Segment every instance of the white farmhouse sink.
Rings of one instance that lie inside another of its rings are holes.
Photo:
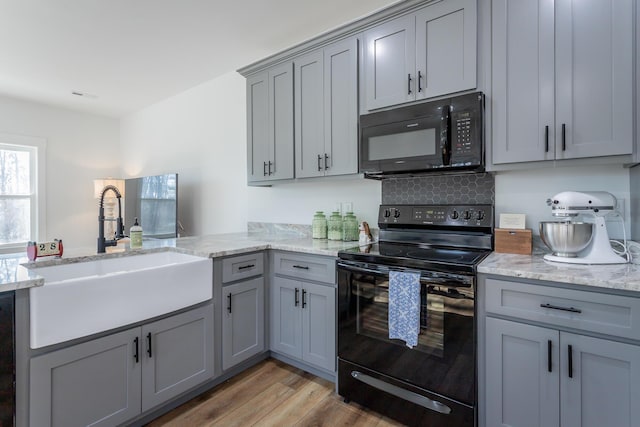
[[[30,288],[30,348],[39,348],[138,322],[196,304],[212,298],[212,259],[171,252],[154,253],[43,267],[36,267],[31,269],[45,278],[44,286]]]

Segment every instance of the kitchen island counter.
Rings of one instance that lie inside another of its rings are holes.
[[[144,240],[142,249],[108,248],[106,254],[95,254],[95,248],[66,249],[63,258],[45,258],[39,259],[34,263],[29,263],[24,253],[4,256],[0,259],[0,292],[44,285],[44,279],[35,272],[26,267],[31,265],[44,266],[66,263],[90,261],[104,257],[115,257],[169,250],[205,257],[213,258],[271,249],[329,256],[336,256],[340,250],[358,246],[358,242],[333,241],[324,239],[313,239],[307,236],[295,233],[282,232],[278,233],[263,231],[254,231],[156,240]]]

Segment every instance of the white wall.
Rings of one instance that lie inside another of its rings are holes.
[[[337,178],[326,180],[316,180],[258,188],[247,186],[246,161],[246,114],[245,79],[234,71],[144,109],[123,119],[121,129],[124,176],[137,176],[171,172],[179,173],[179,219],[185,228],[185,236],[246,230],[246,221],[310,224],[315,210],[330,211],[337,202],[353,201],[356,214],[366,214],[362,219],[376,224],[377,207],[380,202],[380,183],[359,178]]]
[[[538,235],[538,222],[543,221],[555,220],[551,215],[551,210],[546,203],[547,199],[562,191],[572,190],[579,191],[607,191],[613,194],[619,200],[620,206],[624,210],[627,238],[630,230],[629,217],[630,196],[629,175],[629,170],[620,166],[594,166],[566,167],[545,168],[533,170],[521,171],[498,172],[495,177],[496,197],[495,203],[496,221],[498,227],[499,213],[526,213],[526,228],[532,228]],[[622,227],[619,220],[610,219],[607,225],[610,237],[622,238]]]
[[[96,245],[98,207],[94,198],[93,179],[108,176],[117,176],[119,172],[119,122],[115,119],[96,116],[0,96],[0,133],[44,138],[46,147],[46,235],[39,236],[39,240],[62,238],[67,248],[82,247],[91,247]]]

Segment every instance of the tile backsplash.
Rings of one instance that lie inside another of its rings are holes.
[[[389,178],[382,181],[382,204],[495,204],[495,182],[494,177],[491,173],[471,174],[457,175],[438,175],[430,176]]]

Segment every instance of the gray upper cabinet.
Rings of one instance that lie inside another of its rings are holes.
[[[336,42],[295,59],[294,66],[296,178],[309,177],[357,173],[357,89],[357,38],[350,38]]]
[[[293,140],[293,67],[291,63],[287,62],[251,76],[247,78],[247,150],[248,182],[256,182],[289,179],[294,177],[293,156],[294,145]]]
[[[476,84],[477,58],[477,6],[475,0],[444,0],[427,6],[415,12],[384,23],[367,30],[364,34],[363,83],[364,81],[364,110],[371,110],[475,88]]]
[[[631,154],[633,141],[633,37],[634,25],[633,4],[631,0],[544,1],[512,0],[492,0],[492,62],[493,164],[622,155]]]
[[[264,313],[264,277],[258,277],[223,287],[222,292],[222,368],[225,370],[265,350],[264,339],[265,320]]]

